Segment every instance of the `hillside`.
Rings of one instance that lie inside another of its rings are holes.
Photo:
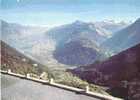
[[[14,72],[19,72],[17,73],[25,74],[29,72],[37,74],[41,73],[43,69],[45,66],[44,66],[33,60],[23,54],[19,52],[18,51],[7,44],[5,42],[1,41],[1,56],[0,54],[1,58],[1,69],[5,70],[10,69]]]
[[[93,63],[100,55],[102,55],[100,51],[101,51],[101,47],[100,49],[99,44],[103,41],[108,38],[108,35],[106,31],[98,26],[98,27],[96,26],[92,23],[88,23],[80,21],[76,21],[70,24],[63,25],[61,26],[55,27],[51,29],[46,32],[47,38],[51,39],[55,42],[56,46],[56,47],[53,53],[54,58],[59,62],[63,64],[75,66],[76,65],[85,65]]]
[[[24,25],[16,23],[12,23],[5,21],[1,20],[1,39],[6,43],[15,48],[19,51],[23,53],[25,54],[23,55],[27,55],[40,62],[41,63],[49,65],[48,63],[51,57],[53,48],[54,48],[54,45],[53,40],[51,43],[50,40],[46,39],[45,32],[49,29],[46,27],[36,26]]]
[[[123,29],[115,33],[116,34],[109,39],[105,41],[102,45],[103,46],[106,48],[108,48],[112,51],[117,52],[119,52],[126,49],[131,47],[139,43],[140,43],[140,19],[137,19],[134,23]]]
[[[77,76],[82,77],[81,78],[93,83],[109,87],[112,94],[118,96],[120,96],[126,98],[132,98],[129,100],[138,100],[138,98],[140,98],[139,92],[140,93],[140,72],[140,60],[139,62],[140,56],[140,44],[137,45],[122,52],[112,57],[111,57],[107,60],[103,62],[89,65],[90,66],[84,66],[77,68],[73,70],[72,69],[72,73],[76,74]]]
[[[93,63],[96,59],[98,59],[102,56],[104,55],[102,53],[101,55],[100,48],[93,43],[89,41],[89,43],[86,39],[84,43],[84,40],[81,40],[79,41],[72,41],[68,43],[64,44],[64,46],[56,48],[56,50],[54,52],[54,57],[61,63],[69,65],[85,65]]]

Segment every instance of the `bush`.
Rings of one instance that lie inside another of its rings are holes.
[[[56,82],[66,85],[79,88],[85,89],[85,87],[89,84],[87,82],[82,80],[79,78],[68,72],[66,72],[59,76],[59,79],[56,80]]]

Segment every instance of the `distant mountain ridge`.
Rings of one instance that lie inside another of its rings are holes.
[[[6,42],[17,48],[24,49],[27,47],[29,47],[29,44],[31,47],[34,43],[36,38],[36,42],[37,41],[41,38],[42,38],[41,36],[43,32],[47,30],[47,28],[46,27],[42,27],[28,26],[22,25],[15,23],[9,23],[5,21],[1,20],[1,39]],[[40,36],[36,34],[40,33]]]
[[[73,65],[84,65],[93,63],[93,62],[101,57],[103,52],[102,51],[101,53],[102,49],[99,45],[104,41],[108,39],[111,33],[109,32],[104,28],[100,27],[100,25],[97,25],[93,23],[88,23],[80,21],[76,21],[70,24],[63,25],[61,26],[55,27],[46,32],[47,37],[51,38],[52,40],[56,42],[56,48],[53,54],[55,59],[59,62],[64,64]],[[104,23],[107,24],[107,23],[108,22]],[[113,23],[112,24],[113,26]]]
[[[38,27],[26,26],[14,23],[10,23],[3,21],[1,22],[2,34],[2,40],[19,50],[23,52],[25,54],[29,56],[29,55],[33,58],[39,61],[44,64],[51,65],[60,65],[61,63],[67,65],[76,65],[89,64],[93,63],[96,59],[102,55],[101,50],[102,52],[102,48],[100,48],[99,44],[100,44],[107,39],[108,39],[111,33],[105,28],[102,28],[105,26],[96,25],[96,23],[91,23],[79,21],[76,21],[72,23],[56,27],[50,29],[43,27]],[[77,61],[73,61],[73,58],[78,58]],[[78,43],[77,47],[71,45],[76,45],[74,43]],[[111,25],[116,25],[116,23],[111,23]],[[95,54],[96,55],[92,55],[91,52]],[[76,48],[82,48],[78,50]],[[80,59],[81,56],[84,59]],[[78,55],[76,57],[75,53],[76,54]],[[74,52],[70,51],[74,50]],[[87,57],[87,55],[89,56],[91,57]],[[107,21],[106,23],[103,24],[107,24]]]
[[[56,42],[56,48],[53,54],[55,59],[59,62],[64,64],[73,65],[82,65],[89,64],[95,61],[95,59],[101,54],[96,50],[100,47],[96,44],[102,41],[106,38],[105,36],[97,31],[94,25],[94,24],[82,22],[81,21],[77,21],[71,24],[65,25],[51,29],[48,31],[47,32],[47,36],[49,37]],[[92,54],[94,55],[91,55]]]
[[[110,49],[111,50],[116,51],[114,52],[119,52],[135,45],[139,43],[140,43],[140,18],[138,19],[134,22],[134,23],[123,29],[115,33],[116,34],[109,39],[105,41],[102,45],[103,46]]]
[[[73,23],[60,26],[56,27],[53,28],[48,31],[47,30],[47,35],[49,36],[60,44],[63,43],[63,44],[68,41],[71,41],[75,39],[88,38],[86,39],[92,40],[97,44],[101,43],[102,42],[106,39],[107,39],[109,35],[110,35],[108,31],[100,27],[100,25],[97,25],[93,23],[88,23],[77,20],[78,21],[73,22]]]
[[[118,22],[113,21],[115,20],[106,20],[102,21],[93,23],[97,26],[99,26],[104,29],[111,33],[110,35],[112,36],[114,33],[128,26],[128,24],[129,24],[131,23],[122,22],[124,21]]]

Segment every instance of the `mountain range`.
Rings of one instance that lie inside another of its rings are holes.
[[[127,23],[123,21],[119,22],[115,22],[114,20],[105,20],[103,21],[95,22],[94,24],[97,26],[99,26],[104,29],[111,33],[110,35],[112,35],[119,30],[120,30],[128,26],[128,24],[132,23],[130,22]]]
[[[35,26],[27,26],[14,23],[9,23],[1,20],[1,24],[2,40],[19,50],[23,53],[44,64],[46,64],[52,66],[60,65],[63,66],[68,65],[73,66],[90,64],[102,57],[104,57],[104,53],[103,48],[99,46],[105,41],[111,36],[112,36],[113,32],[123,28],[127,26],[129,24],[111,22],[111,21],[96,22],[94,23],[89,22],[76,21],[72,23],[52,28]]]
[[[88,23],[80,21],[75,21],[73,23],[56,27],[53,28],[46,32],[47,36],[47,37],[51,38],[56,44],[56,48],[53,54],[55,59],[59,62],[64,64],[71,65],[85,65],[93,63],[93,62],[102,57],[104,57],[103,51],[101,47],[99,46],[102,42],[106,40],[113,34],[110,27],[114,27],[114,32],[115,30],[115,25],[121,28],[121,27],[125,27],[125,25],[121,25],[117,23],[112,24],[114,23],[104,22],[105,23],[101,24],[103,22],[97,23]],[[105,27],[105,24],[109,25],[107,26],[109,27]],[[113,31],[113,28],[112,29]]]
[[[48,29],[46,27],[32,26],[23,25],[15,23],[9,23],[5,21],[1,20],[1,40],[2,40],[14,47],[18,49],[24,50],[26,49],[30,49],[31,46],[37,42],[42,38],[43,38],[42,33]]]
[[[121,29],[123,30],[118,31],[113,35],[115,36],[113,36],[104,42],[102,45],[103,46],[114,52],[118,53],[119,52],[135,45],[139,43],[140,43],[140,19],[137,19],[134,23],[125,28]]]

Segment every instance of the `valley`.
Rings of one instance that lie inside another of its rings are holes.
[[[131,89],[133,89],[137,86],[139,87],[139,58],[139,47],[140,39],[139,32],[140,32],[139,28],[140,24],[138,18],[133,24],[106,22],[102,22],[88,23],[80,21],[76,21],[72,23],[52,28],[42,27],[36,28],[38,27],[25,26],[18,24],[2,21],[2,28],[1,51],[1,56],[2,60],[1,69],[6,70],[10,69],[14,72],[26,75],[28,73],[32,73],[32,76],[38,78],[44,71],[45,73],[44,79],[47,80],[53,77],[57,83],[84,89],[87,84],[90,87],[91,91],[97,92],[105,94],[110,94],[122,98],[137,98],[137,91],[139,94],[139,88],[132,91]],[[125,87],[126,83],[127,81],[127,87]]]

